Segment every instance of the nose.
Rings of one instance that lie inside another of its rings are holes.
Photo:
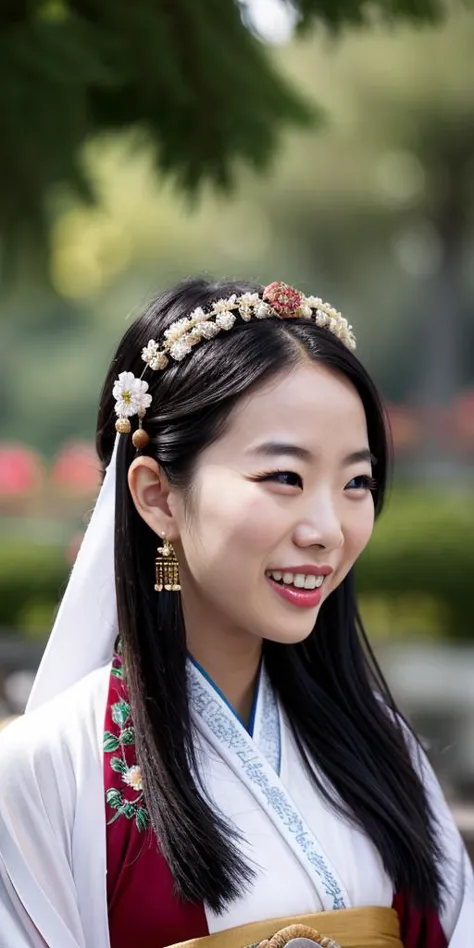
[[[315,546],[323,550],[331,551],[340,548],[344,542],[344,535],[340,518],[332,502],[327,501],[319,504],[317,510],[313,510],[310,518],[300,521],[296,527],[294,533],[294,540],[297,546],[304,548]]]

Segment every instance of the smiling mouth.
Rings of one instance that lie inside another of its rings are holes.
[[[300,590],[314,590],[321,587],[326,577],[323,575],[318,575],[301,573],[283,572],[279,571],[267,570],[265,575],[279,585],[290,587]]]

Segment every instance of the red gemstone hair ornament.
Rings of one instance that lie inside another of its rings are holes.
[[[276,281],[268,285],[263,292],[263,300],[269,304],[278,316],[282,319],[293,318],[297,318],[299,315],[298,311],[304,299],[303,294],[297,290],[283,282]]]

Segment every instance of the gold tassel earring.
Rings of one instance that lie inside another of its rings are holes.
[[[155,570],[156,580],[154,588],[158,593],[164,590],[176,592],[181,590],[179,579],[179,564],[173,546],[167,540],[163,534],[163,546],[157,548],[158,555],[155,561]]]

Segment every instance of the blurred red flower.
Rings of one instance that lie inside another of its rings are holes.
[[[38,453],[32,449],[20,444],[10,443],[2,443],[0,447],[0,498],[20,498],[32,494],[40,487],[44,480],[44,468],[43,463]]]
[[[68,442],[61,448],[52,465],[50,476],[51,483],[66,493],[78,496],[90,496],[96,493],[100,485],[100,465],[93,444],[77,440]]]

